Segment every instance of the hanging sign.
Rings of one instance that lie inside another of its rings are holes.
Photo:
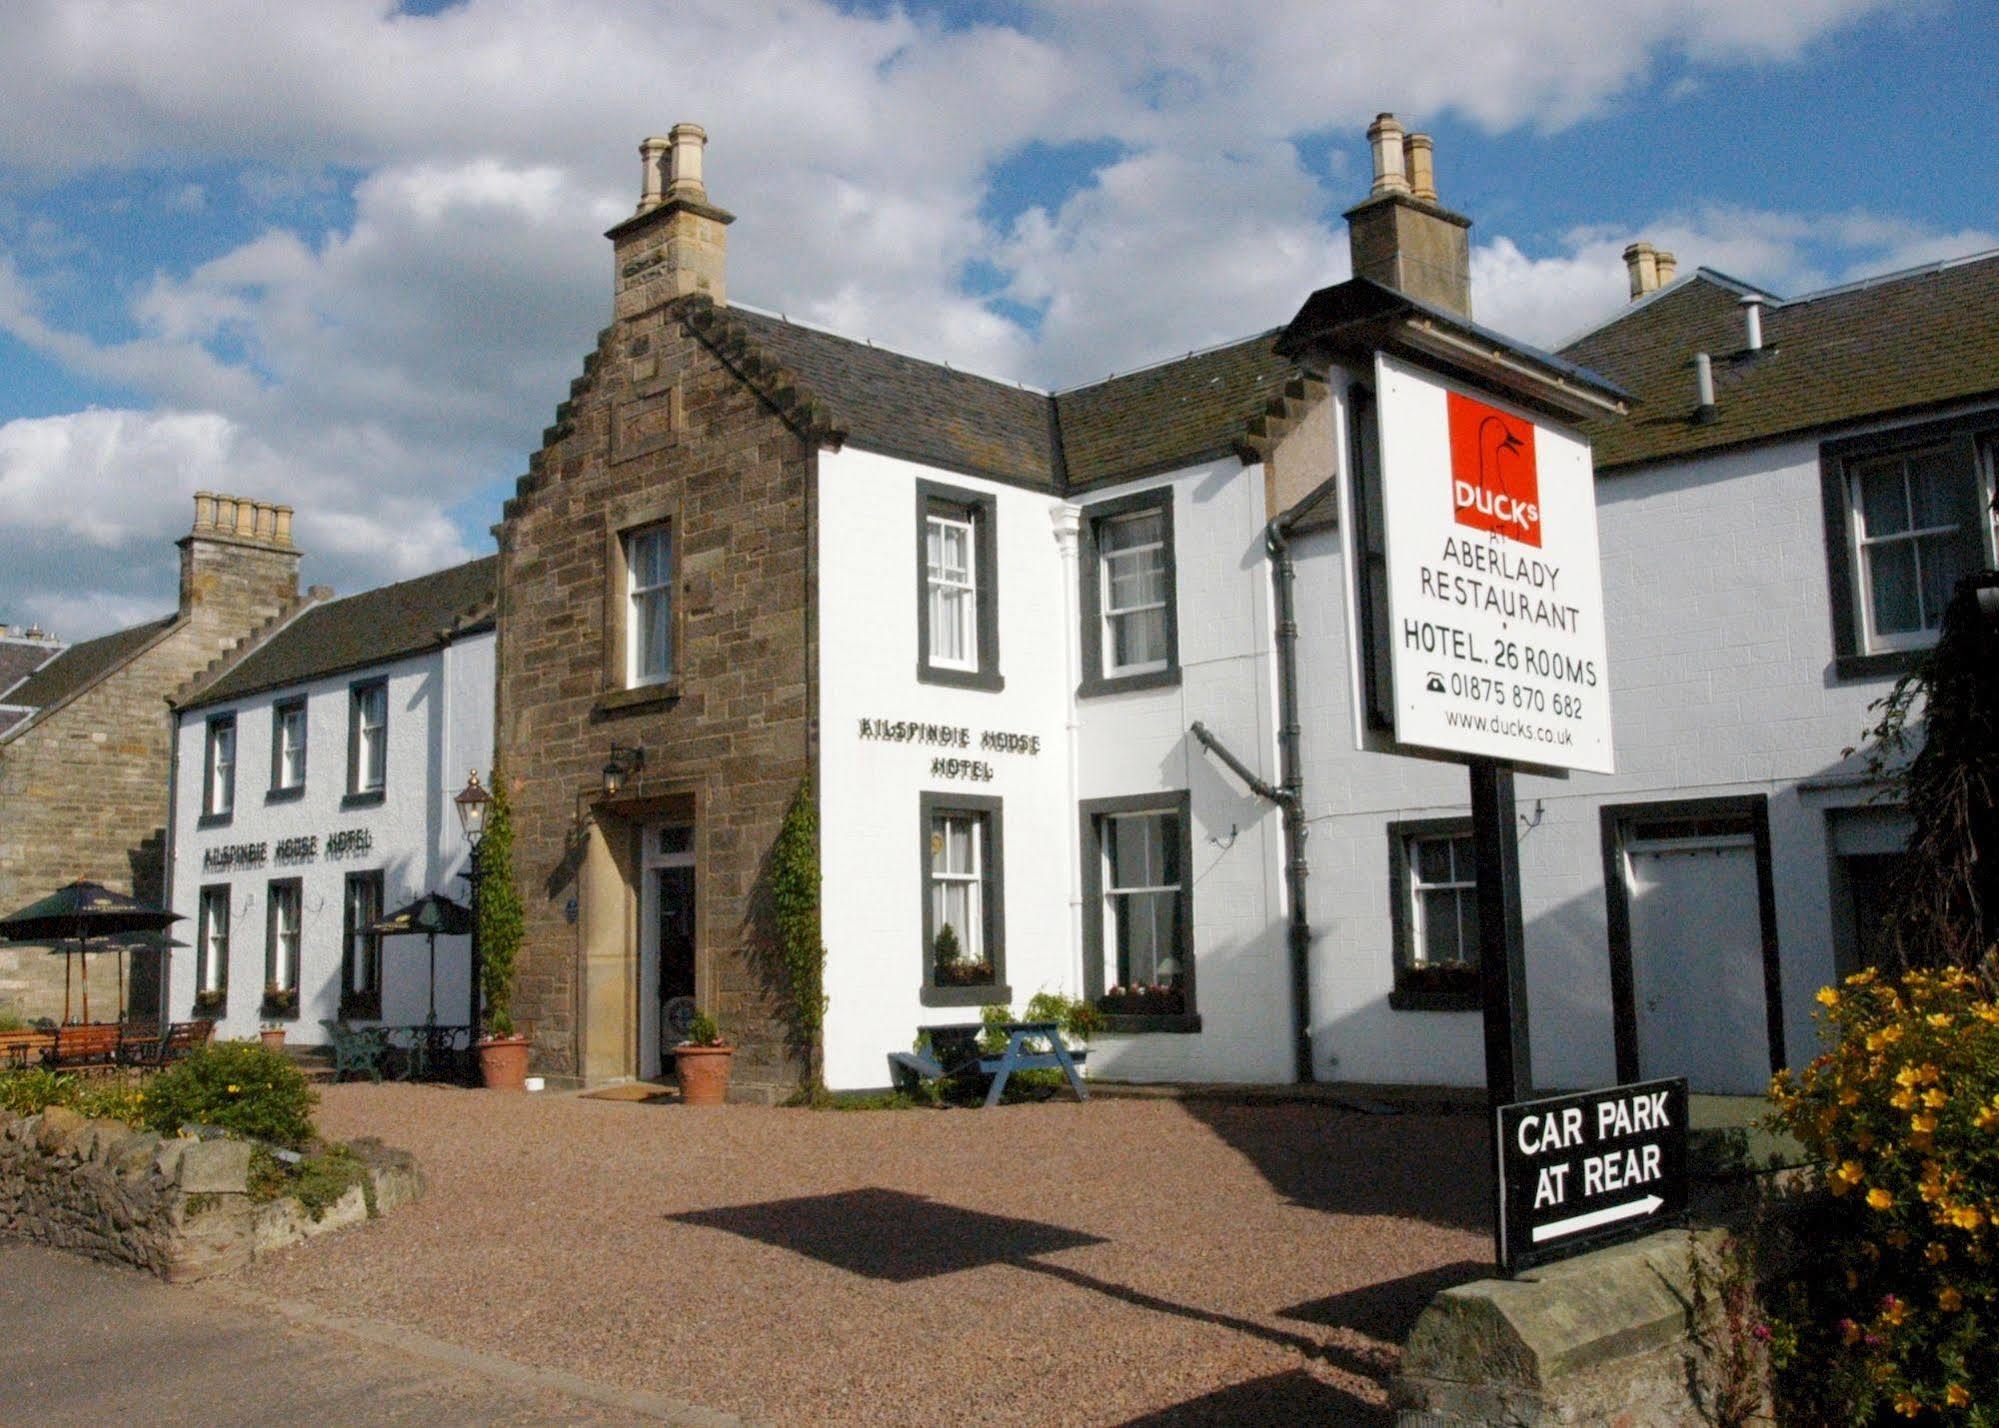
[[[1377,353],[1382,519],[1395,739],[1405,745],[1547,767],[1613,772],[1608,675],[1592,461],[1588,444],[1567,431],[1458,388],[1437,376]]]
[[[1688,1082],[1680,1078],[1613,1087],[1498,1107],[1496,1132],[1500,1186],[1497,1232],[1498,1262],[1507,1273],[1613,1242],[1646,1234],[1676,1221],[1685,1211]]]

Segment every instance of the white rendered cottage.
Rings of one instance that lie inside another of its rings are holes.
[[[172,956],[168,993],[171,1018],[216,1017],[220,1037],[251,1037],[264,1025],[283,1025],[296,1043],[323,1043],[322,1018],[406,1026],[424,1022],[431,1008],[427,947],[422,937],[382,938],[365,930],[383,915],[431,891],[466,903],[468,849],[451,801],[473,771],[488,778],[492,749],[494,560],[488,558],[342,599],[315,603],[176,704],[168,878],[179,937],[191,945]],[[440,937],[437,944],[436,1017],[441,1024],[465,1024],[469,1014],[469,939]]]

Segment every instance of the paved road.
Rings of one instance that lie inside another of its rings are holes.
[[[637,1396],[553,1377],[404,1333],[258,1298],[225,1285],[168,1286],[140,1273],[17,1242],[0,1239],[0,1379],[11,1421],[58,1425],[121,1422],[212,1425],[309,1422],[325,1425],[466,1424],[623,1424],[719,1421]]]

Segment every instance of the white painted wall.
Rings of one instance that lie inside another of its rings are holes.
[[[168,1004],[174,1020],[189,1018],[196,987],[199,889],[228,884],[232,910],[228,1003],[216,1031],[223,1038],[253,1037],[259,1029],[266,952],[267,884],[278,878],[301,878],[300,1014],[287,1028],[289,1041],[318,1045],[326,1039],[319,1020],[338,1016],[344,878],[351,872],[383,870],[385,913],[433,890],[465,902],[467,850],[452,800],[474,767],[487,779],[492,753],[494,638],[489,630],[415,657],[189,712],[178,718],[171,907],[186,918],[174,931],[189,947],[174,951]],[[348,688],[355,681],[378,676],[388,678],[389,732],[385,800],[376,806],[342,810],[347,774]],[[421,936],[383,939],[383,1021],[395,1024],[421,1023],[428,1009],[428,952]],[[296,800],[267,803],[273,704],[302,693],[307,698],[308,752],[305,794]],[[233,816],[227,826],[198,827],[207,718],[232,711],[236,714],[238,762]],[[306,834],[319,837],[321,853],[310,863],[203,874],[203,853],[208,847],[277,841]],[[437,940],[437,1008],[440,1022],[463,1023],[468,1000],[469,948],[465,938]],[[373,834],[369,852],[336,859],[324,855],[327,834],[361,827]]]
[[[1618,773],[1518,780],[1519,811],[1540,820],[1520,841],[1536,1083],[1549,1087],[1600,1084],[1613,1078],[1614,1060],[1599,811],[1604,804],[1748,793],[1768,794],[1789,1059],[1798,1063],[1814,1052],[1810,997],[1832,974],[1825,811],[1865,801],[1840,754],[1868,723],[1867,708],[1890,681],[1835,681],[1816,440],[1794,442],[1600,478],[1598,492]],[[1400,1012],[1387,1007],[1392,974],[1387,825],[1398,819],[1467,815],[1466,775],[1460,767],[1354,751],[1337,532],[1300,541],[1301,665],[1314,934],[1314,1040],[1318,1075],[1359,1081],[1483,1083],[1481,1027],[1476,1013]]]
[[[934,788],[1003,798],[1006,970],[1016,1011],[1038,990],[1082,991],[1080,927],[1072,901],[1079,871],[1077,798],[1191,790],[1199,1033],[1101,1037],[1091,1050],[1094,1073],[1124,1078],[1265,1081],[1289,1078],[1289,1043],[1278,819],[1198,751],[1186,729],[1200,718],[1265,777],[1276,778],[1267,576],[1261,561],[1262,474],[1231,459],[1087,495],[1080,506],[1162,484],[1174,489],[1182,686],[1080,700],[1076,748],[1079,788],[1071,793],[1067,741],[1071,695],[1080,679],[1073,651],[1074,591],[1055,536],[1056,498],[852,449],[819,457],[821,788],[824,929],[827,946],[826,1074],[834,1089],[885,1085],[887,1052],[908,1048],[920,1025],[976,1021],[977,1009],[922,1006],[920,791]],[[994,495],[997,505],[1002,692],[969,691],[916,680],[915,488],[919,478]],[[986,755],[997,776],[989,784],[931,778],[933,749],[860,740],[861,718],[918,719],[1040,735],[1040,756]]]

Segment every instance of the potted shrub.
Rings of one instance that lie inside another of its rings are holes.
[[[517,1033],[511,1012],[518,953],[523,931],[522,909],[513,874],[511,850],[513,834],[505,780],[496,769],[484,834],[475,848],[475,932],[480,958],[480,986],[486,1035],[476,1045],[482,1082],[488,1090],[525,1091],[529,1054],[529,1039]]]
[[[947,923],[939,927],[933,940],[933,957],[936,985],[944,987],[977,986],[989,984],[993,981],[993,970],[990,961],[969,961],[964,958],[960,941],[953,927]]]
[[[260,1042],[265,1049],[275,1052],[282,1052],[285,1044],[286,1036],[286,1029],[282,1021],[267,1018],[261,1022],[259,1033]]]
[[[692,1020],[688,1040],[675,1047],[676,1067],[684,1105],[719,1105],[725,1102],[735,1047],[724,1041],[714,1020],[705,1013],[697,1012]]]

